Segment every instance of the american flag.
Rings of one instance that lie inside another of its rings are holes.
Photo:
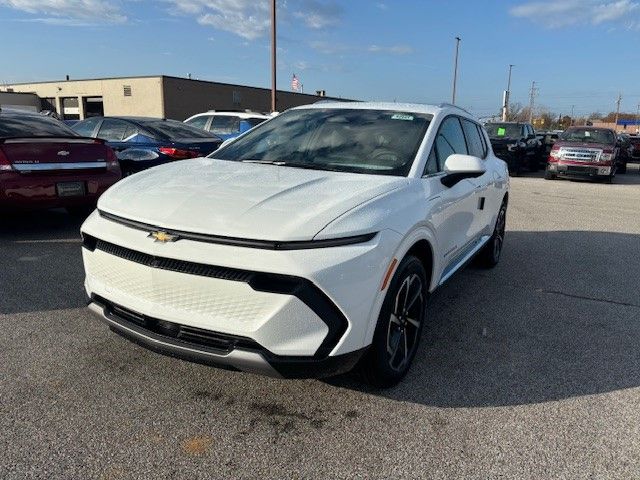
[[[291,84],[291,89],[294,91],[299,91],[300,89],[300,83],[298,77],[294,74],[293,73]]]

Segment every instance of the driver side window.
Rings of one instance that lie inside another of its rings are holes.
[[[459,118],[451,116],[446,118],[440,126],[433,147],[425,167],[424,176],[442,171],[445,162],[448,157],[453,154],[468,154],[467,146]]]

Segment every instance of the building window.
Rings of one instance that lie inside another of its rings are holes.
[[[241,96],[240,92],[236,91],[233,91],[232,93],[232,97],[233,105],[236,106],[240,106],[241,102]]]
[[[132,96],[132,89],[130,85],[124,85],[123,88],[125,97],[129,97]]]

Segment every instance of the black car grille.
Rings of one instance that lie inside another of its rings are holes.
[[[253,276],[251,272],[229,268],[209,265],[155,256],[125,248],[102,240],[97,240],[95,248],[115,256],[140,264],[150,267],[181,273],[241,282],[249,282]]]
[[[199,328],[179,324],[143,315],[113,303],[95,294],[91,299],[105,309],[105,315],[121,321],[126,321],[147,332],[192,344],[206,347],[223,354],[228,353],[238,347],[248,349],[265,350],[261,346],[251,339],[215,332]]]

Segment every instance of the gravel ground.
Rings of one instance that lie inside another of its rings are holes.
[[[432,297],[429,324],[410,375],[396,388],[379,392],[366,388],[348,376],[327,381],[284,381],[204,367],[153,354],[116,336],[84,310],[78,221],[58,211],[0,220],[0,479],[53,478],[317,478],[338,477],[415,478],[640,478],[640,172],[633,166],[612,185],[544,180],[535,175],[513,179],[506,248],[499,266],[491,272],[468,267]]]

